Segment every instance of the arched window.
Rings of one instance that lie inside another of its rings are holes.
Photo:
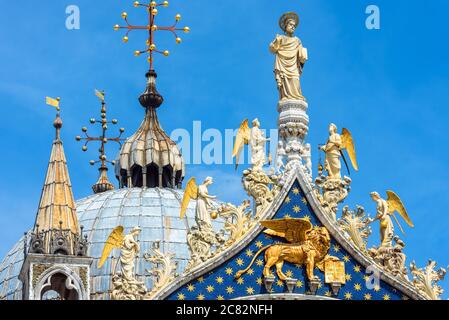
[[[74,285],[73,284],[73,280],[66,275],[58,272],[51,275],[49,277],[45,282],[42,288],[40,296],[40,300],[79,300],[79,295]]]

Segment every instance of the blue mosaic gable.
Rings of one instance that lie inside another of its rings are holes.
[[[267,245],[282,241],[282,239],[269,237],[262,232],[243,250],[214,270],[185,285],[170,295],[168,300],[225,300],[267,293],[263,281],[262,273],[264,264],[264,253],[260,254],[249,271],[239,279],[235,279],[236,272],[245,268],[251,261],[259,250]],[[345,262],[346,284],[342,286],[338,296],[332,296],[330,286],[324,283],[324,273],[316,268],[314,273],[320,278],[321,282],[316,295],[349,300],[396,300],[407,299],[403,294],[381,280],[380,286],[369,290],[365,284],[366,280],[365,268],[356,262],[335,240],[331,238],[331,247],[329,254],[336,257]],[[297,180],[282,204],[273,219],[292,218],[308,218],[314,226],[323,226],[313,212]],[[293,293],[306,294],[307,290],[307,279],[304,267],[295,265],[285,262],[283,270],[286,275],[298,280]],[[273,267],[272,271],[276,278],[272,288],[272,293],[286,293],[287,289],[284,283],[277,278]]]

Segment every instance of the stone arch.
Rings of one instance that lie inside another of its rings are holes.
[[[50,290],[56,291],[62,299],[69,300],[88,300],[88,294],[81,279],[75,271],[65,266],[60,266],[56,265],[48,269],[41,274],[34,288],[34,299],[41,300],[45,293]]]

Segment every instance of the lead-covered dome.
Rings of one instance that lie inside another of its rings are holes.
[[[79,221],[88,237],[89,244],[88,255],[95,259],[91,267],[91,299],[109,299],[112,274],[117,266],[120,251],[115,249],[101,269],[97,267],[105,242],[114,228],[120,225],[128,232],[135,226],[140,226],[142,231],[138,238],[141,245],[139,259],[136,263],[136,271],[137,279],[144,280],[148,288],[152,288],[152,282],[145,270],[151,267],[143,258],[144,253],[150,250],[152,242],[159,241],[161,250],[166,253],[175,253],[175,259],[178,263],[178,274],[183,271],[189,259],[189,252],[186,240],[188,229],[194,224],[195,208],[195,202],[191,202],[187,211],[187,218],[180,220],[180,205],[184,191],[165,188],[130,188],[110,191],[85,198],[76,202]],[[21,239],[7,255],[0,265],[0,299],[21,299],[21,283],[18,277],[23,261],[23,239]],[[214,227],[218,230],[222,225],[216,221]],[[218,207],[220,203],[215,202],[214,206]]]

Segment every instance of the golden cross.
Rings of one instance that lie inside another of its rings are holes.
[[[128,14],[125,12],[122,13],[122,18],[126,21],[126,26],[115,25],[114,30],[116,31],[120,29],[126,29],[127,31],[123,38],[123,42],[127,43],[129,39],[128,37],[129,33],[134,30],[147,30],[149,35],[146,44],[147,48],[144,50],[139,50],[135,51],[135,56],[140,56],[141,54],[148,53],[148,61],[150,64],[150,70],[154,70],[153,66],[154,58],[154,53],[158,53],[168,57],[170,51],[166,50],[158,50],[154,41],[156,31],[170,31],[175,37],[176,43],[180,44],[183,40],[178,36],[177,31],[182,31],[186,33],[190,31],[190,27],[177,28],[178,22],[182,19],[180,14],[176,14],[174,24],[170,26],[157,26],[155,23],[155,19],[159,12],[158,7],[168,7],[168,1],[164,1],[160,3],[152,1],[147,4],[136,1],[134,3],[134,7],[145,7],[148,13],[148,24],[143,26],[131,25],[128,21]]]

